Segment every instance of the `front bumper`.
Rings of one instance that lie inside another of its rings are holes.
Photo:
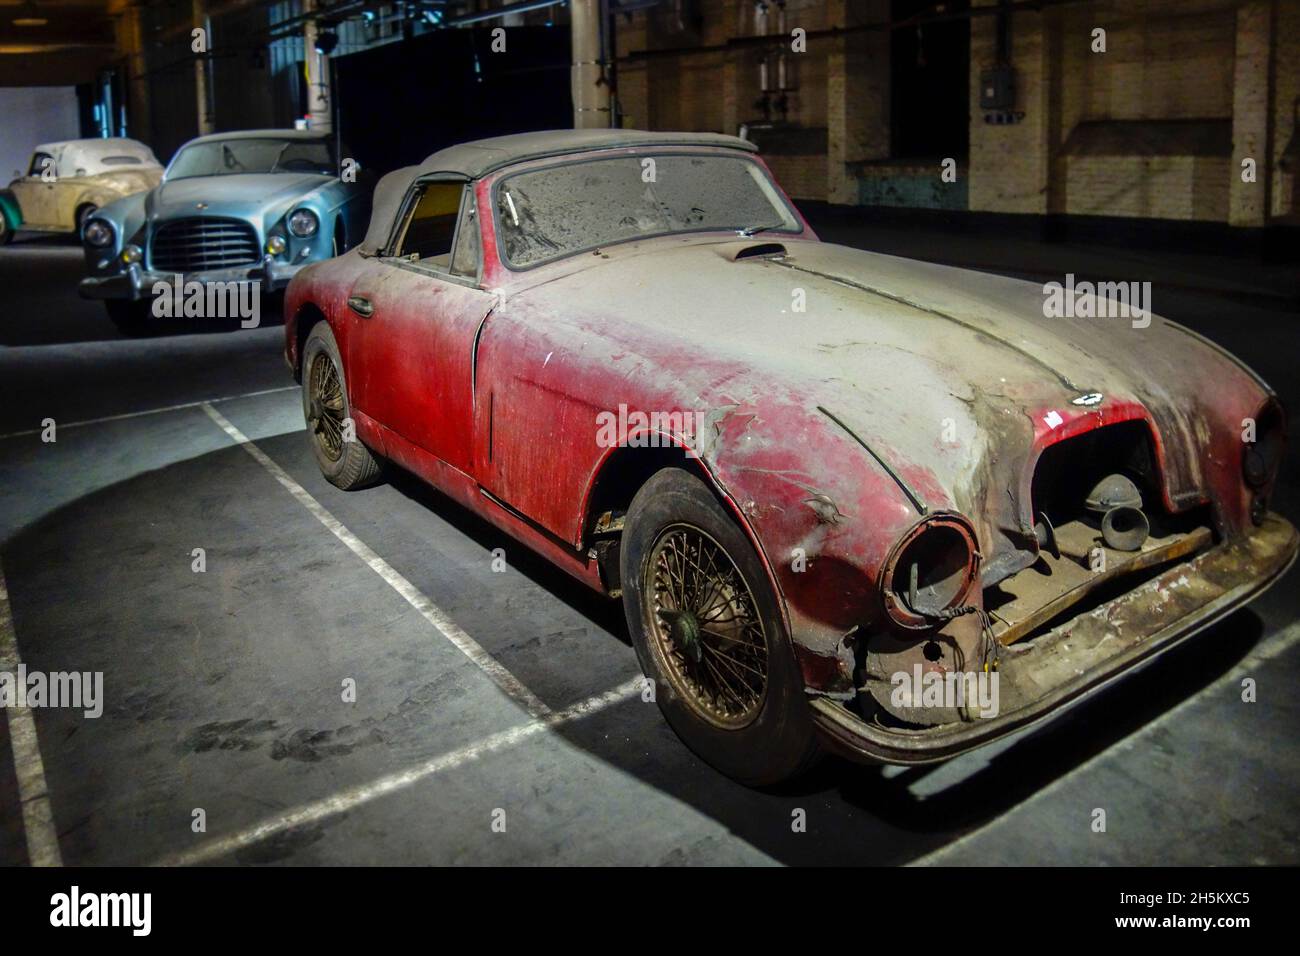
[[[106,276],[93,276],[82,279],[78,286],[81,297],[91,299],[116,299],[136,301],[153,299],[156,283],[163,282],[171,289],[177,279],[177,275],[146,270],[137,263],[129,266],[124,272]],[[180,277],[183,282],[214,283],[257,281],[263,293],[277,292],[285,288],[296,273],[307,264],[309,259],[289,264],[266,255],[258,265],[185,274]]]
[[[1288,520],[1271,513],[1245,537],[1223,543],[1173,567],[1148,582],[1025,643],[1003,648],[998,672],[1000,704],[997,716],[919,729],[902,729],[869,724],[845,705],[822,696],[811,701],[813,720],[826,744],[841,755],[870,763],[923,764],[945,760],[992,742],[1007,735],[1060,716],[1102,688],[1126,676],[1256,597],[1282,576],[1295,560],[1300,537]]]

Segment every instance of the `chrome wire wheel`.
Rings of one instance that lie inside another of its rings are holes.
[[[307,421],[320,448],[331,461],[339,461],[343,452],[343,423],[345,416],[345,409],[342,385],[338,372],[330,356],[322,350],[313,357],[309,372],[309,405]]]
[[[735,731],[753,722],[761,712],[768,685],[768,639],[753,594],[728,552],[707,533],[692,525],[678,524],[664,528],[652,548],[646,566],[644,590],[651,643],[676,691],[698,717],[719,728]]]

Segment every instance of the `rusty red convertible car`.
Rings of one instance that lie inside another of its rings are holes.
[[[722,135],[613,130],[522,134],[454,146],[381,179],[366,239],[348,254],[302,269],[286,292],[286,359],[299,380],[312,450],[326,478],[346,490],[378,480],[385,461],[413,472],[600,592],[622,600],[636,653],[666,718],[688,746],[727,775],[760,786],[794,775],[826,748],[860,760],[906,764],[939,761],[1058,715],[1253,598],[1288,569],[1298,549],[1295,528],[1268,508],[1285,434],[1284,412],[1270,388],[1226,351],[1168,320],[1100,318],[1102,307],[1046,318],[1044,286],[820,242],[746,141]],[[961,698],[982,680],[995,699]]]

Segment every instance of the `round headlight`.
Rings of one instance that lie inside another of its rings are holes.
[[[279,255],[285,251],[287,244],[285,238],[280,235],[271,235],[266,242],[266,251],[273,255]]]
[[[99,248],[105,247],[112,243],[114,236],[113,228],[102,220],[92,219],[85,226],[83,232],[83,238],[85,242],[94,247]]]
[[[127,264],[132,264],[140,262],[144,256],[139,246],[132,244],[128,244],[123,250],[121,257],[122,261]]]
[[[317,231],[319,224],[316,214],[306,209],[300,209],[291,214],[288,220],[288,226],[291,233],[297,237],[304,238],[311,236]]]
[[[954,514],[938,514],[924,519],[909,530],[895,546],[885,564],[880,583],[886,611],[897,624],[910,629],[929,627],[942,620],[945,612],[958,607],[967,595],[975,579],[978,561],[975,534],[966,520]]]

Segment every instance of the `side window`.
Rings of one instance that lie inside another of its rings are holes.
[[[52,165],[54,162],[54,157],[48,153],[40,152],[36,152],[33,156],[27,175],[32,176],[39,177],[47,165]]]
[[[399,257],[428,264],[449,271],[454,233],[465,185],[461,183],[432,182],[419,185],[415,199],[408,207],[407,216],[392,254]]]
[[[468,185],[464,191],[463,206],[453,252],[451,273],[455,275],[473,278],[478,276],[480,253],[480,232],[477,211],[477,205],[473,185]]]

